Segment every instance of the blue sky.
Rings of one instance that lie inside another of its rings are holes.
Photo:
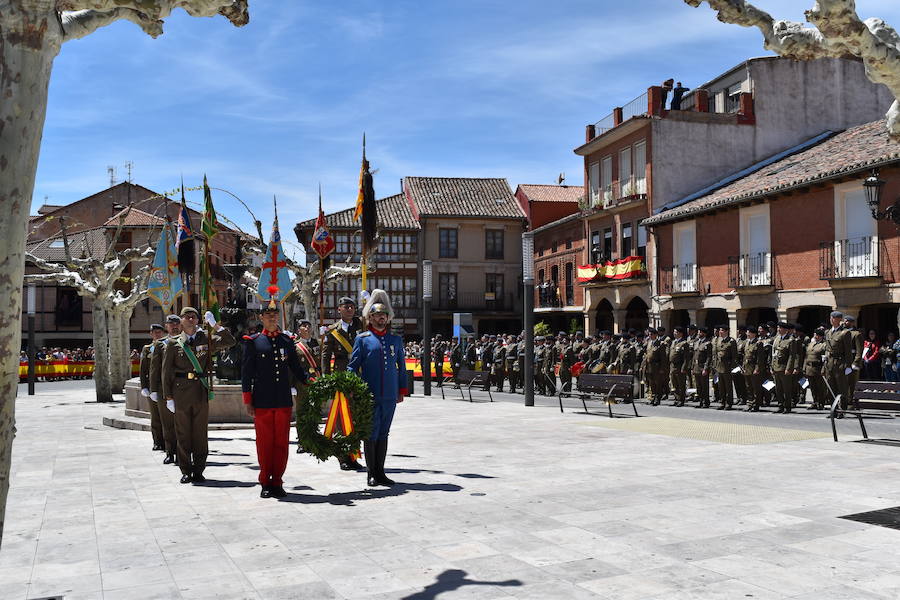
[[[520,183],[551,183],[564,171],[569,184],[582,184],[583,165],[572,150],[584,141],[584,127],[671,76],[692,88],[748,58],[766,54],[758,31],[719,23],[709,7],[691,8],[679,0],[556,0],[417,0],[317,2],[302,0],[251,0],[251,23],[238,30],[222,18],[197,19],[178,11],[167,21],[164,35],[154,41],[129,22],[118,23],[64,46],[55,63],[33,204],[66,204],[108,187],[107,165],[115,165],[122,180],[125,160],[134,161],[133,181],[160,192],[177,187],[182,172],[188,185],[199,185],[205,172],[212,186],[228,189],[249,204],[270,230],[273,195],[277,195],[284,239],[293,241],[292,224],[316,215],[317,185],[322,184],[326,212],[349,207],[355,200],[362,133],[366,132],[377,197],[396,194],[403,176],[506,177],[513,189]],[[895,0],[856,0],[861,17],[876,16],[900,28],[900,9]],[[762,0],[755,3],[779,18],[798,20],[814,0]],[[218,210],[249,230],[247,210],[221,192],[213,196]],[[196,192],[188,200],[203,201]]]

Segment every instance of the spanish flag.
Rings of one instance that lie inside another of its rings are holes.
[[[577,270],[577,281],[580,283],[598,282],[608,280],[620,280],[638,277],[646,274],[646,268],[643,257],[639,256],[631,256],[613,261],[608,261],[602,264],[592,264],[579,266]]]

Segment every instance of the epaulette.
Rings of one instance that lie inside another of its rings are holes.
[[[364,337],[373,335],[369,332],[368,331],[366,332],[362,332],[358,334],[357,333],[357,337]]]

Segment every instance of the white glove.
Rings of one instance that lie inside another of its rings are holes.
[[[175,412],[175,407],[174,400],[171,400],[171,399],[166,401],[166,406],[168,410],[174,414]]]
[[[150,395],[150,399],[155,402],[159,401],[158,400],[158,393],[156,392],[151,392]]]
[[[148,397],[150,396],[150,392],[148,388],[142,388],[140,392],[143,397]]]
[[[324,337],[327,332],[327,327],[323,325],[324,326],[320,326],[319,333],[320,333],[320,337]]]
[[[360,296],[361,294],[361,299],[365,302],[369,300],[370,294],[368,290],[362,290]]]
[[[296,388],[291,388],[291,392],[292,396],[296,396],[298,393]]]
[[[204,320],[208,323],[210,327],[215,327],[217,322],[212,312],[210,311],[206,311],[204,315]]]

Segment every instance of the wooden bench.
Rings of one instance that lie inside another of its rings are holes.
[[[900,413],[900,383],[896,382],[866,381],[858,381],[854,388],[854,403],[859,408],[849,408],[841,411],[840,404],[841,398],[838,394],[832,403],[829,413],[833,433],[834,441],[838,441],[835,421],[839,414],[857,416],[863,437],[868,440],[867,432],[864,424],[864,418],[891,418]]]
[[[634,416],[639,416],[634,401],[634,375],[589,374],[581,373],[575,381],[576,390],[569,392],[560,390],[558,394],[560,411],[564,413],[562,401],[563,397],[576,397],[581,399],[586,413],[589,413],[586,404],[586,400],[595,400],[607,403],[609,417],[613,418],[612,403],[629,403],[633,406]]]
[[[469,397],[469,401],[473,402],[471,391],[472,385],[484,385],[489,376],[489,372],[470,370],[472,369],[461,368],[456,376],[454,383],[454,389],[460,389],[461,399],[465,400],[465,396],[462,391],[462,386],[465,385]],[[445,399],[444,390],[444,386],[440,386],[442,399]],[[487,389],[491,403],[493,399],[489,388]]]

